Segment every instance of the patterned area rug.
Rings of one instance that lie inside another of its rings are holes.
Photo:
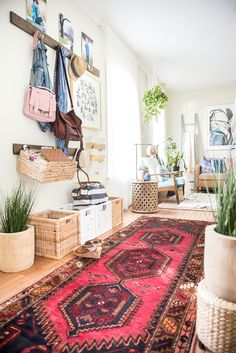
[[[103,245],[103,256],[100,260],[74,258],[42,280],[0,306],[0,352],[9,353],[43,353],[47,352],[74,353],[154,353],[189,352],[195,324],[195,290],[203,271],[203,255],[204,233],[206,222],[164,219],[152,217],[141,217],[136,221],[107,239]]]
[[[214,194],[200,193],[192,193],[183,200],[178,204],[177,204],[175,196],[171,197],[166,201],[159,204],[158,207],[162,209],[171,209],[188,210],[211,211],[216,208],[216,198]]]

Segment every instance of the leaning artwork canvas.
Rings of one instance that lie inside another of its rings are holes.
[[[36,27],[42,31],[46,32],[46,16],[47,4],[47,0],[26,0],[26,19],[30,22]]]
[[[236,143],[236,119],[234,115],[234,104],[226,104],[224,105],[219,105],[208,107],[208,143],[210,148],[220,149],[221,148],[228,148]]]

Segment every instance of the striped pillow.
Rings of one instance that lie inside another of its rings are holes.
[[[214,173],[224,173],[226,171],[226,167],[225,160],[223,159],[213,159],[211,160],[212,168]]]

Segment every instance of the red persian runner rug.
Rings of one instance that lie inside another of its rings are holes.
[[[43,353],[47,352],[74,353],[150,353],[159,352],[166,353],[177,352],[185,353],[189,352],[194,331],[196,298],[195,293],[196,286],[202,276],[203,268],[203,253],[205,222],[164,219],[153,217],[141,217],[136,221],[107,239],[103,245],[103,254],[100,260],[75,258],[45,278],[0,306],[0,352],[9,353]]]

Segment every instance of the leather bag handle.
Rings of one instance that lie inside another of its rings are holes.
[[[70,100],[72,109],[73,107],[73,102],[70,90],[69,82],[68,79],[65,65],[62,54],[60,45],[59,47],[58,45],[57,49],[56,60],[56,92],[57,104],[58,102],[58,98],[59,86],[60,68],[60,59],[61,57],[62,66],[66,80],[67,87]]]

